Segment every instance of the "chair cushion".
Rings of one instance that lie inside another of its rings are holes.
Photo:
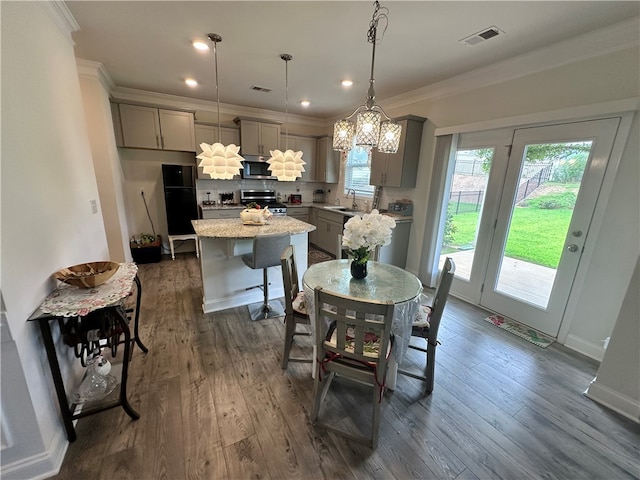
[[[304,292],[299,292],[295,298],[293,299],[292,304],[293,310],[298,313],[304,315],[308,315],[308,313],[306,307],[307,305],[305,301],[305,297]]]
[[[377,359],[380,348],[380,339],[374,332],[365,332],[365,342],[363,348],[363,355]],[[336,349],[337,343],[337,331],[335,327],[335,323],[333,323],[328,330],[326,342],[324,343]],[[354,352],[354,336],[353,329],[349,328],[348,327],[346,336],[347,340],[345,347],[345,350],[349,352]],[[388,347],[387,358],[391,349],[391,341]]]
[[[420,306],[418,312],[414,318],[412,325],[413,327],[424,328],[430,328],[430,317],[432,309],[429,305],[424,305],[424,304]]]

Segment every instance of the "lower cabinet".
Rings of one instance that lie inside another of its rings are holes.
[[[335,255],[338,250],[338,236],[342,235],[345,218],[344,214],[321,210],[317,210],[317,232],[315,245],[329,253]]]
[[[294,218],[307,223],[310,223],[310,207],[290,207],[290,205],[287,209],[287,216]]]
[[[315,208],[310,208],[309,211],[309,223],[317,227],[317,225],[318,225],[317,218],[317,211],[319,211]],[[316,245],[317,245],[317,228],[316,229],[315,231],[309,232],[308,237],[309,243]]]
[[[410,221],[397,221],[396,226],[392,231],[392,237],[390,245],[381,246],[378,255],[378,261],[384,263],[390,264],[404,269],[406,265],[410,233],[412,222]]]

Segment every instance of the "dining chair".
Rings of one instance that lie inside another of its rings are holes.
[[[433,302],[429,308],[430,312],[426,320],[422,319],[415,319],[412,328],[411,337],[420,337],[426,341],[426,348],[413,344],[409,344],[409,348],[421,351],[426,353],[426,366],[423,374],[418,374],[399,368],[398,373],[418,379],[425,382],[425,388],[424,395],[428,395],[433,391],[434,383],[435,361],[436,348],[439,343],[438,339],[438,332],[442,316],[455,272],[455,262],[449,257],[447,257],[442,271],[439,277]]]
[[[294,338],[299,335],[310,336],[310,332],[306,331],[299,331],[296,325],[303,324],[310,324],[310,318],[305,306],[304,299],[304,292],[299,290],[299,280],[295,258],[295,249],[293,245],[288,245],[281,254],[281,263],[284,289],[285,293],[285,329],[284,348],[282,362],[282,368],[286,369],[289,361],[298,362],[312,362],[311,356],[303,359],[297,358],[290,358],[290,354]]]
[[[387,361],[391,351],[391,331],[394,309],[393,302],[364,301],[332,293],[317,287],[314,292],[314,315],[317,358],[316,359],[312,409],[310,417],[312,422],[324,428],[356,441],[364,443],[375,449],[378,443],[378,435],[381,403],[384,391],[387,368]],[[369,436],[360,435],[319,419],[320,410],[336,374],[342,378],[372,387],[372,412],[370,432]]]

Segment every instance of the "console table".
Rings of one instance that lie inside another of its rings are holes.
[[[62,284],[51,293],[28,320],[38,322],[42,335],[68,440],[72,443],[76,438],[73,420],[119,406],[134,420],[138,419],[139,415],[128,402],[126,391],[129,363],[134,342],[145,354],[149,350],[141,341],[138,334],[139,313],[142,290],[135,263],[122,263],[113,277],[100,286],[89,289]],[[52,333],[51,325],[54,321],[58,323],[63,341],[69,346],[74,348],[76,356],[83,360],[83,354],[91,348],[87,339],[99,339],[104,348],[109,348],[114,356],[119,345],[124,347],[119,396],[115,400],[109,396],[105,399],[89,403],[82,404],[82,408],[76,413],[77,405],[69,401],[62,377]],[[133,294],[134,283],[137,289],[135,308],[127,310],[124,305],[124,299]],[[134,330],[132,337],[129,327],[129,314],[133,314]]]

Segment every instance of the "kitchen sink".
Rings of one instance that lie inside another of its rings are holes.
[[[357,214],[364,213],[366,213],[362,211],[357,209],[352,209],[345,206],[342,206],[339,205],[335,206],[324,206],[325,209],[330,210],[347,213],[353,214]]]
[[[334,210],[343,211],[347,209],[347,207],[338,205],[334,206],[325,206],[322,208],[329,210]]]

